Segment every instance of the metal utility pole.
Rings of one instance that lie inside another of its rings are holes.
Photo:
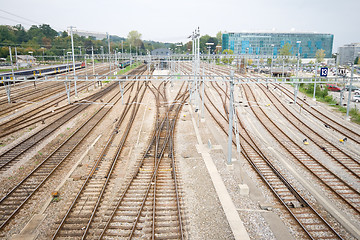
[[[101,51],[103,62],[104,64],[104,51],[103,46],[100,46],[101,50]]]
[[[270,76],[271,78],[273,74],[272,73],[273,64],[274,58],[274,44],[271,44],[272,48],[272,54],[271,65],[270,72]]]
[[[94,56],[93,45],[92,48],[92,61],[93,65],[92,63],[93,67],[93,75],[95,75],[95,71],[94,62]]]
[[[111,64],[110,59],[111,61],[110,56],[111,52],[110,45],[110,37],[108,33],[105,34],[107,34],[108,44],[108,53],[109,51],[108,60],[110,68],[110,73],[111,71]]]
[[[300,48],[301,41],[300,41],[295,42],[299,44],[298,50],[298,54],[297,58],[298,58],[297,64],[297,68],[296,72],[297,82],[298,80],[299,64],[300,57],[299,59],[300,50],[299,52]],[[297,96],[298,92],[298,83],[296,83],[295,86],[294,101],[294,105],[296,105]]]
[[[121,59],[123,59],[123,39],[122,41],[122,46],[121,44],[122,48],[121,55]]]
[[[232,139],[233,131],[232,133],[233,125],[233,114],[234,112],[233,107],[234,95],[233,97],[234,85],[234,81],[233,83],[234,76],[234,72],[232,69],[230,72],[230,95],[229,106],[230,104],[229,111],[229,121],[228,140],[228,155],[227,164],[230,165],[232,164]]]
[[[316,61],[315,74],[315,78],[314,89],[313,96],[313,100],[316,100],[316,95],[315,97],[316,92],[316,88],[317,74],[318,64]]]
[[[10,59],[12,71],[12,75],[13,83],[15,83],[14,71],[12,57],[11,47],[9,46]]]
[[[75,97],[77,97],[77,89],[76,78],[75,63],[74,49],[73,34],[73,26],[70,26],[71,39],[72,47],[72,52],[73,66],[74,82]]]
[[[354,67],[354,63],[352,63],[351,72],[351,76],[349,90],[347,105],[347,108],[346,117],[350,116],[349,115],[350,106],[351,94],[353,79]]]
[[[18,63],[17,50],[16,46],[15,48],[15,51],[16,63],[17,70],[19,70]]]

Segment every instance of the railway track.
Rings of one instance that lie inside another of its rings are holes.
[[[242,124],[238,115],[236,114],[237,121],[240,126],[239,130],[240,132],[239,136],[241,139],[240,143],[243,151],[241,152],[244,157],[251,165],[260,177],[286,209],[302,230],[304,238],[319,239],[341,239],[341,237],[313,208],[291,185],[286,179],[258,147],[250,133],[246,130]],[[211,105],[205,104],[207,110],[226,135],[228,130],[224,127],[228,121],[227,114],[221,112],[212,101],[211,97],[206,96]],[[218,88],[217,90],[220,97],[225,95]],[[218,118],[215,113],[221,118],[223,123]],[[232,144],[236,144],[234,140]],[[223,106],[226,113],[225,106]]]
[[[264,95],[270,100],[273,106],[277,109],[279,114],[280,114],[301,133],[318,147],[318,150],[323,152],[331,158],[330,163],[335,165],[335,168],[343,170],[357,179],[356,181],[360,181],[360,164],[359,160],[344,151],[323,137],[314,129],[310,126],[305,124],[302,120],[289,110],[288,106],[279,100],[273,92],[274,91],[267,91],[264,86],[257,85],[261,90]]]
[[[167,239],[172,238],[181,239],[183,235],[181,228],[181,214],[179,209],[174,216],[174,200],[178,198],[176,188],[176,174],[174,169],[175,163],[172,144],[169,131],[173,131],[176,116],[172,116],[172,120],[157,119],[156,127],[149,146],[142,160],[137,162],[131,171],[131,175],[126,177],[128,183],[118,184],[119,173],[124,171],[124,164],[119,163],[122,149],[140,104],[134,106],[129,122],[115,153],[110,154],[112,160],[103,162],[104,155],[109,156],[107,147],[112,144],[114,137],[110,137],[96,164],[56,230],[53,239],[70,237],[74,239],[117,238],[130,238],[135,237],[150,238],[152,232],[153,239],[163,236]],[[137,93],[132,102],[140,102],[146,90],[149,89],[155,94],[154,90],[149,87],[144,89],[142,93]],[[159,103],[160,96],[164,97],[165,92],[160,93],[157,87],[157,116],[160,116]],[[160,115],[164,116],[170,116],[172,107]],[[151,232],[151,216],[144,216],[143,212],[153,216],[153,226]],[[163,156],[166,148],[172,151],[167,157]],[[87,202],[87,209],[82,208],[83,202]],[[155,210],[162,212],[160,216],[156,216]],[[129,108],[122,113],[121,118],[128,112]],[[148,198],[152,198],[153,204],[151,206]],[[176,205],[180,208],[178,200]],[[153,214],[150,213],[153,206]],[[150,191],[153,187],[152,196]],[[176,198],[170,197],[175,194]],[[162,222],[160,225],[155,222]],[[171,222],[166,222],[169,218]],[[156,229],[165,229],[160,231]],[[179,111],[178,107],[175,112]],[[173,126],[169,126],[172,122]]]
[[[315,158],[283,131],[266,113],[261,107],[256,107],[250,107],[254,113],[264,127],[284,149],[286,151],[293,156],[293,159],[304,167],[318,179],[325,186],[330,190],[358,215],[360,215],[360,193],[346,182],[335,174],[322,163]],[[244,88],[248,101],[253,102],[257,102],[255,95],[251,89],[246,84]]]
[[[147,88],[147,83],[145,83],[141,86],[138,86],[135,92],[135,96],[131,99],[131,94],[129,97],[126,104],[127,104],[119,118],[119,120],[100,155],[81,188],[58,227],[53,238],[70,237],[74,239],[77,238],[84,238],[88,232],[93,219],[102,199],[109,198],[116,189],[117,185],[115,184],[116,180],[112,172],[119,173],[124,166],[118,163],[121,162],[120,156],[139,108],[140,104],[134,104],[134,102],[141,103],[143,97]],[[121,124],[124,124],[124,120],[128,112],[130,115],[125,130],[117,146],[116,150],[111,150],[111,146],[115,144],[114,142]],[[84,203],[86,203],[86,208],[82,208]]]
[[[34,146],[41,140],[45,138],[50,134],[54,132],[61,126],[67,122],[75,116],[89,107],[91,105],[83,104],[74,104],[73,106],[64,108],[70,110],[65,110],[65,114],[60,116],[57,120],[51,123],[47,126],[29,137],[29,138],[25,139],[16,146],[7,150],[0,155],[0,171],[5,171],[15,164],[19,159],[19,157]],[[83,99],[83,100],[93,102],[97,101],[117,87],[117,84],[114,83],[108,87],[103,90]]]
[[[67,113],[59,118],[57,121],[55,121],[39,131],[28,138],[24,140],[14,147],[7,150],[0,155],[0,171],[6,171],[10,167],[14,165],[19,159],[19,157],[27,151],[49,135],[57,130],[61,126],[70,120],[75,116],[87,108],[90,105],[78,105]],[[103,92],[99,92],[95,94],[90,98],[94,101],[100,98],[105,94],[112,90],[109,88]]]
[[[41,103],[40,99],[32,97],[34,98],[30,99],[30,104],[36,102],[40,104],[37,108],[30,109],[29,111],[26,111],[20,115],[5,121],[0,124],[0,138],[29,126],[30,124],[45,120],[49,116],[57,115],[57,113],[62,112],[61,109],[56,109],[56,114],[49,113],[40,115],[39,114],[44,111],[54,106],[59,106],[57,105],[67,98],[66,94],[63,94],[55,98],[55,97],[51,98],[51,96],[55,96],[53,91],[50,87],[50,89],[45,88],[43,91],[51,90],[49,94],[48,93],[48,98]],[[18,110],[20,104],[5,104],[4,108],[7,109],[6,112],[7,113],[14,111],[14,109]],[[78,86],[78,92],[82,91],[91,85],[91,83],[86,83]],[[58,83],[61,93],[64,89],[63,83]],[[25,101],[21,104],[28,105],[29,102]],[[74,95],[74,90],[70,91],[70,95]],[[19,95],[18,98],[23,98],[23,95]],[[62,108],[69,108],[69,106],[65,106]],[[55,93],[59,93],[58,88]],[[37,119],[37,121],[33,120]]]
[[[56,171],[59,167],[65,163],[74,150],[86,137],[91,131],[106,115],[111,109],[111,107],[103,106],[97,111],[80,127],[55,150],[33,170],[18,184],[0,200],[0,232],[7,225],[16,214],[38,190]],[[112,97],[110,101],[116,103],[121,99],[120,92]],[[88,105],[79,105],[83,107]]]
[[[360,134],[341,123],[336,119],[334,119],[329,115],[325,113],[318,109],[317,109],[310,105],[310,103],[300,98],[297,98],[297,105],[301,106],[302,108],[329,128],[330,128],[335,131],[336,131],[354,142],[358,144],[360,144]],[[281,90],[288,98],[292,100],[294,99],[294,95],[289,89],[285,87],[280,84],[271,84],[272,87]]]
[[[176,120],[181,108],[187,99],[187,90],[180,94],[181,88],[177,96],[169,107],[159,105],[161,96],[165,97],[163,102],[167,103],[165,92],[161,93],[159,89],[154,91],[157,97],[157,112],[165,114],[159,114],[156,122],[155,129],[148,147],[140,160],[136,164],[131,172],[120,196],[117,200],[116,205],[109,209],[109,215],[104,222],[104,226],[99,236],[99,239],[125,238],[130,239],[134,238],[137,239],[183,239],[184,235],[182,219],[181,203],[179,197],[179,192],[173,143]]]

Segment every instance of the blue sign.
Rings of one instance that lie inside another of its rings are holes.
[[[323,77],[327,77],[328,73],[328,68],[326,67],[322,67],[324,68],[321,68],[320,72],[320,76]]]

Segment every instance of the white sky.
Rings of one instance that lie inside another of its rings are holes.
[[[166,42],[186,42],[188,37],[196,27],[200,27],[201,34],[208,34],[214,37],[218,31],[236,32],[241,31],[270,31],[274,30],[286,32],[291,31],[328,33],[334,34],[334,53],[338,47],[348,43],[360,42],[360,0],[344,0],[340,1],[330,0],[234,0],[184,0],[180,1],[162,0],[79,0],[0,0],[0,20],[0,24],[14,25],[21,23],[27,30],[32,24],[45,23],[58,31],[66,30],[67,26],[74,26],[80,30],[103,32],[124,37],[132,30],[136,30],[142,34],[142,39]],[[17,16],[6,14],[4,10]],[[29,20],[16,17],[20,16]]]

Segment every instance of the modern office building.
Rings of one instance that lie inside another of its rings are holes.
[[[338,52],[337,60],[340,65],[346,65],[344,64],[354,63],[356,57],[360,57],[360,43],[350,43],[352,44],[347,44],[341,47],[339,47]]]
[[[301,33],[291,32],[287,33],[259,32],[238,32],[240,33],[231,32],[222,34],[222,50],[229,49],[233,50],[234,54],[268,55],[279,55],[280,49],[288,42],[291,46],[290,52],[291,50],[292,55],[296,56],[300,53],[301,58],[315,58],[316,51],[319,49],[325,50],[325,58],[329,58],[332,56],[333,40],[333,34],[309,33]]]

